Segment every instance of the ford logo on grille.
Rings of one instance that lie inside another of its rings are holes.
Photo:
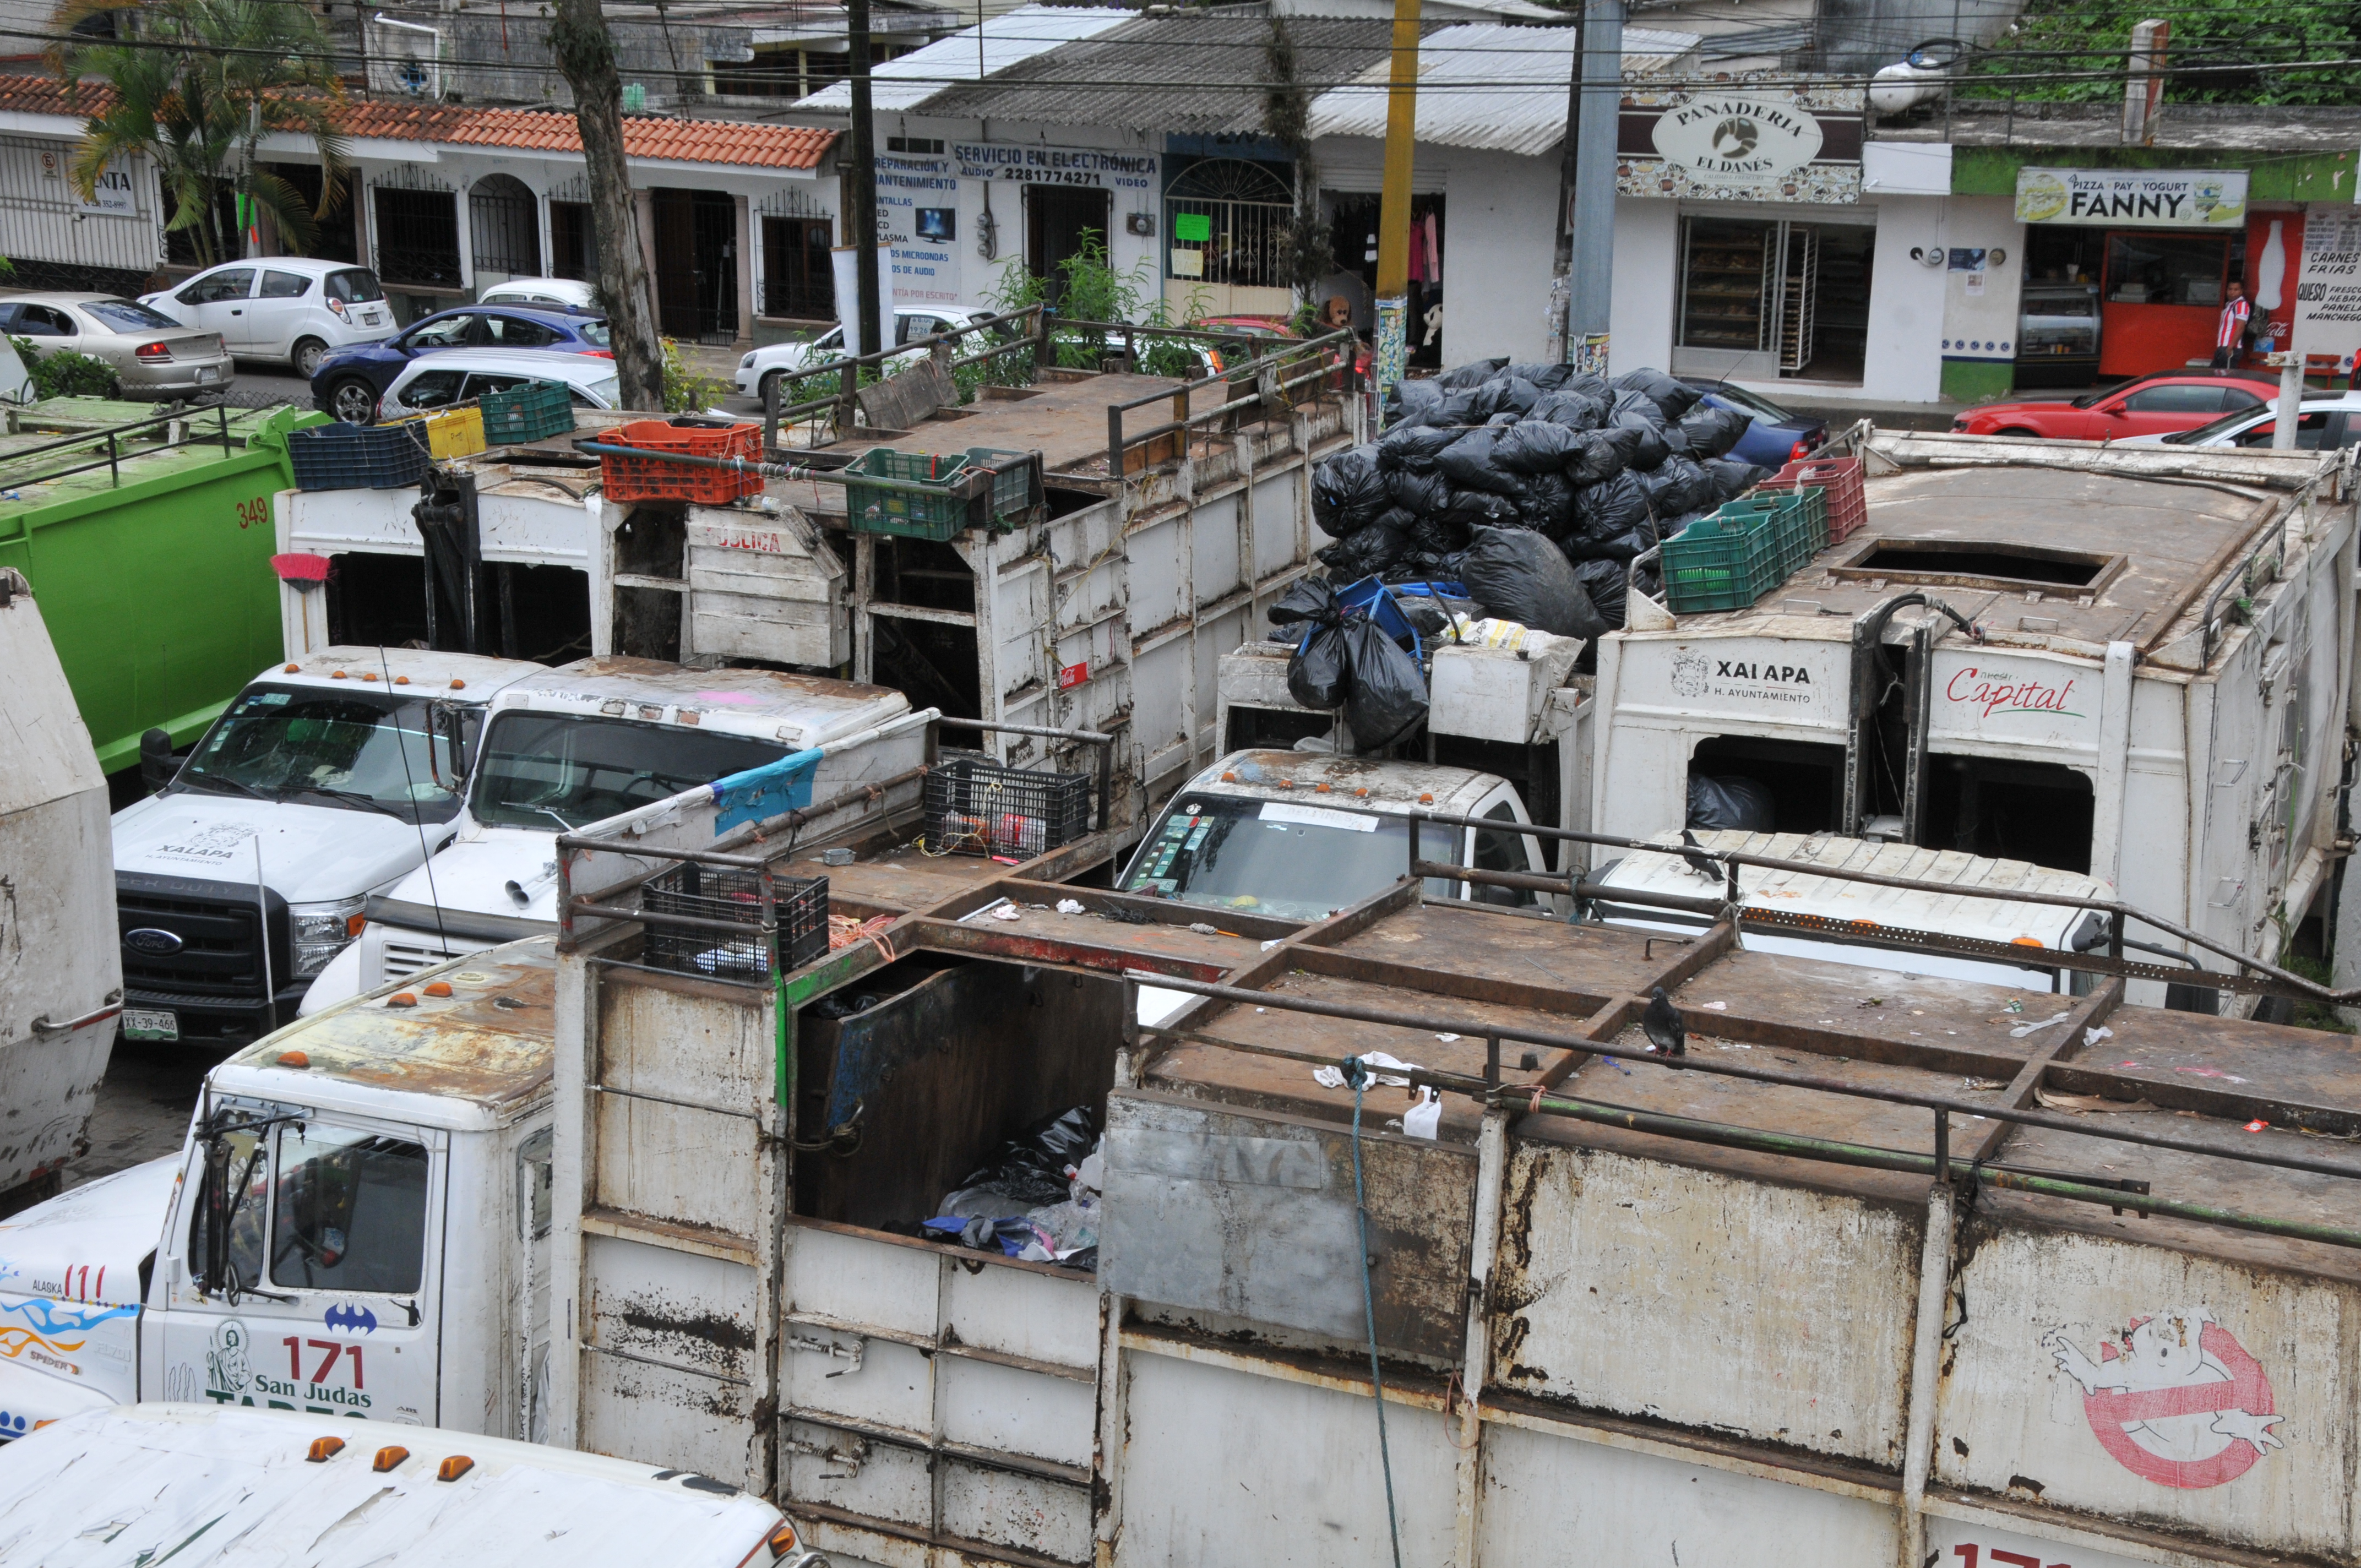
[[[169,955],[181,951],[184,946],[183,939],[175,933],[159,927],[136,928],[125,933],[122,939],[125,946],[139,952],[158,956]]]

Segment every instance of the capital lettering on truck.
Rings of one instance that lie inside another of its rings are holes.
[[[2004,672],[1968,666],[1956,673],[1945,685],[1946,700],[1979,709],[1984,718],[2002,712],[2037,712],[2074,718],[2086,717],[2069,705],[2077,682],[2070,677],[2060,685]]]

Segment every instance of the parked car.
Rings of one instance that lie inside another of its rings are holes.
[[[621,406],[617,373],[612,358],[544,350],[460,348],[417,359],[399,373],[379,403],[383,419],[443,408],[495,391],[507,390],[533,380],[554,380],[566,384],[576,407],[612,410]]]
[[[523,304],[604,314],[597,300],[596,285],[586,280],[558,278],[513,278],[482,290],[478,296],[478,303]]]
[[[2272,445],[2277,423],[2275,404],[2240,410],[2192,429],[2159,435],[2126,438],[2123,444],[2164,444],[2188,446],[2229,446],[2266,450]],[[2301,401],[2294,445],[2299,450],[2339,449],[2361,444],[2361,393],[2349,392],[2303,397]]]
[[[743,396],[763,398],[765,385],[777,376],[811,367],[845,356],[845,330],[841,323],[813,339],[774,344],[754,350],[742,357],[732,378],[737,392]],[[931,307],[896,307],[895,313],[894,346],[898,346],[990,318],[994,313],[981,310],[939,309]],[[966,353],[983,346],[979,339],[972,346],[961,345]]]
[[[116,383],[113,395],[132,398],[170,399],[225,389],[234,376],[233,359],[218,334],[184,327],[173,318],[137,302],[101,292],[21,293],[0,302],[0,333],[32,339],[38,352],[73,351],[102,360],[113,369]]]
[[[2274,375],[2245,370],[2188,369],[2150,374],[2066,401],[1995,402],[1966,410],[1953,419],[1952,431],[1978,434],[2027,435],[2058,439],[2107,440],[2178,432],[2206,423],[2222,415],[2256,407],[2276,396],[2278,383]]]
[[[139,301],[185,326],[217,334],[233,356],[291,363],[298,374],[310,378],[331,350],[392,335],[397,329],[392,310],[375,274],[367,268],[341,262],[296,258],[270,258],[224,264],[202,272],[175,290],[143,295]]]
[[[1820,416],[1791,411],[1763,396],[1724,381],[1684,377],[1685,383],[1703,393],[1706,404],[1746,414],[1752,422],[1729,455],[1774,470],[1790,461],[1802,459],[1828,440],[1827,422]]]
[[[612,357],[606,317],[569,313],[550,308],[478,305],[454,308],[424,317],[395,336],[337,351],[322,362],[312,381],[315,407],[346,422],[364,423],[373,419],[379,400],[403,368],[421,355],[464,347],[547,350]]]

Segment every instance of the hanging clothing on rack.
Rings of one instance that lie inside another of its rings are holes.
[[[1413,251],[1423,250],[1423,272],[1414,271],[1413,276],[1422,276],[1424,280],[1439,285],[1443,280],[1440,259],[1439,229],[1436,216],[1430,211],[1418,225],[1414,237]]]
[[[1414,284],[1426,280],[1425,263],[1425,253],[1421,229],[1417,220],[1413,219],[1408,247],[1408,280]]]

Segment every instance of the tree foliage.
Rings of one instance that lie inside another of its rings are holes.
[[[95,106],[67,171],[74,190],[88,201],[107,165],[134,155],[150,159],[174,208],[166,228],[189,232],[201,262],[209,265],[244,253],[238,235],[223,222],[223,195],[243,194],[271,216],[290,250],[310,251],[318,242],[319,225],[342,201],[346,150],[333,118],[344,97],[318,19],[307,6],[280,0],[152,0],[126,8],[115,0],[64,0],[51,24],[61,34],[107,12],[115,15],[119,38],[53,49],[49,62],[71,87],[94,78],[114,87],[114,102]],[[312,141],[324,165],[322,195],[315,207],[293,185],[259,166],[260,139],[275,134],[299,135]]]
[[[2029,0],[2012,33],[1971,62],[1966,96],[2037,101],[2120,102],[2132,30],[2140,22],[2156,17],[2169,22],[2165,102],[2276,105],[2338,105],[2361,103],[2361,71],[2343,65],[2306,66],[2301,62],[2361,59],[2361,6],[2351,0],[2283,0],[2266,5],[2224,0],[2176,0],[2164,6],[2135,0]]]

